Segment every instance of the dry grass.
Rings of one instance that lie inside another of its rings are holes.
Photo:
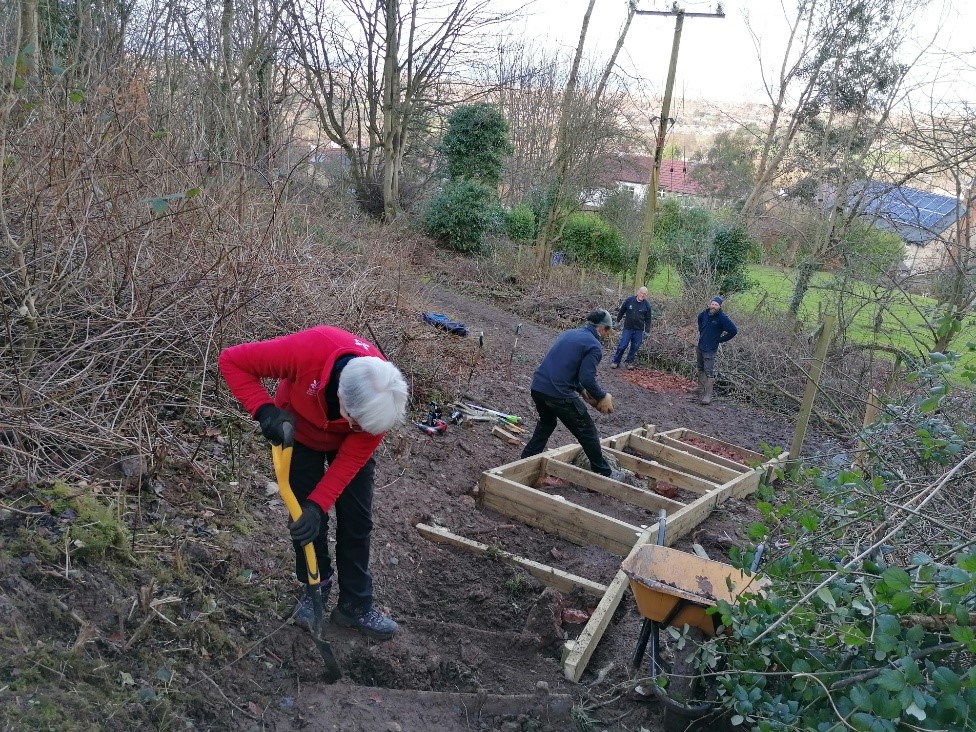
[[[415,282],[404,273],[417,254],[415,240],[403,231],[373,228],[361,220],[344,218],[323,203],[315,187],[299,178],[272,181],[238,166],[203,169],[167,138],[156,139],[144,125],[103,114],[109,100],[92,99],[85,105],[38,104],[36,114],[19,116],[8,106],[2,142],[5,159],[2,183],[3,268],[0,272],[0,293],[4,301],[0,393],[0,470],[5,477],[35,481],[57,477],[88,478],[115,475],[122,456],[139,456],[150,471],[165,458],[181,420],[239,411],[226,394],[215,368],[216,354],[228,344],[274,336],[325,321],[370,336],[367,326],[408,375],[422,399],[445,377],[424,365],[423,338],[402,327],[403,314],[416,309]],[[440,360],[438,369],[461,369],[448,358]]]

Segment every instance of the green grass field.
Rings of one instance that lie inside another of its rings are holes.
[[[800,310],[800,319],[813,325],[827,312],[838,313],[838,299],[849,324],[848,337],[856,343],[881,345],[899,349],[911,354],[924,354],[930,351],[935,339],[925,315],[932,312],[937,304],[934,299],[891,291],[881,285],[873,285],[860,281],[840,282],[833,274],[821,272],[815,274]],[[796,278],[796,274],[769,267],[751,266],[749,274],[755,285],[752,289],[728,298],[726,304],[729,313],[762,311],[768,314],[786,313]],[[656,295],[673,298],[681,294],[681,282],[671,267],[661,267],[649,285],[649,290]],[[956,351],[965,352],[967,342],[976,341],[976,316],[969,316],[964,323],[962,332],[952,344]],[[976,354],[966,352],[961,360],[976,364]]]

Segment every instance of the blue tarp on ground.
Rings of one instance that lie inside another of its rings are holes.
[[[463,323],[450,320],[446,314],[424,312],[426,313],[421,313],[422,319],[428,323],[456,335],[465,337],[469,335],[469,330]]]

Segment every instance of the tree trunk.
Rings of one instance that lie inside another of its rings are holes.
[[[797,319],[800,306],[809,288],[813,275],[817,270],[817,261],[809,259],[801,263],[798,269],[798,278],[794,288],[788,308],[788,312]]]
[[[589,23],[596,0],[590,0],[584,17],[579,39],[566,88],[563,97],[557,140],[556,159],[555,199],[537,240],[536,264],[539,272],[544,272],[550,265],[552,248],[557,233],[561,233],[562,226],[559,220],[566,197],[566,181],[570,160],[568,140],[568,127],[570,114],[578,79],[578,73]]]
[[[400,96],[400,72],[398,59],[400,30],[399,19],[399,0],[386,0],[385,34],[386,46],[383,73],[383,100],[382,104],[383,124],[383,220],[388,223],[396,217],[398,210],[398,152],[400,148],[400,128],[397,108]]]
[[[20,41],[15,48],[15,53],[19,53],[25,48],[33,48],[32,52],[23,54],[23,60],[28,76],[35,76],[40,65],[41,54],[39,30],[38,5],[38,0],[20,0],[20,8],[19,29]]]

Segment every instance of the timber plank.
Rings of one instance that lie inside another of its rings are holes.
[[[748,449],[723,440],[700,433],[690,429],[684,428],[680,439],[691,437],[711,445],[724,448],[739,455],[742,459],[754,462],[761,462],[766,459],[761,453]]]
[[[626,575],[621,569],[611,582],[606,593],[578,638],[576,644],[567,656],[563,665],[565,677],[570,681],[578,682],[630,583]],[[740,476],[700,498],[667,518],[664,544],[669,546],[696,527],[717,506],[734,497],[739,498],[756,490],[762,471],[757,470]],[[641,533],[628,556],[635,553],[646,543],[656,540],[659,522],[656,522]]]
[[[719,484],[662,464],[656,461],[644,459],[628,454],[609,449],[605,452],[616,457],[621,466],[639,473],[650,476],[657,480],[662,480],[684,489],[703,494],[715,489]]]
[[[543,471],[550,475],[639,507],[654,511],[660,509],[675,510],[683,504],[647,490],[629,485],[558,460],[546,460],[543,465]],[[607,453],[614,454],[617,452],[607,449]]]
[[[630,438],[629,447],[642,454],[669,463],[682,471],[722,484],[739,476],[741,472],[698,457],[687,452],[664,444],[656,440],[650,440],[635,435]]]
[[[662,435],[658,435],[654,438],[663,444],[667,445],[704,459],[740,472],[746,472],[752,469],[746,465],[723,456],[712,453],[704,449],[688,443]]]
[[[484,506],[522,522],[542,529],[582,546],[597,545],[614,554],[627,555],[642,530],[638,527],[495,475],[485,474],[480,497]]]
[[[427,539],[457,547],[473,553],[498,559],[508,564],[522,568],[545,584],[567,594],[579,589],[593,596],[602,597],[606,592],[608,586],[558,569],[461,536],[441,527],[420,523],[415,526],[419,533]]]

